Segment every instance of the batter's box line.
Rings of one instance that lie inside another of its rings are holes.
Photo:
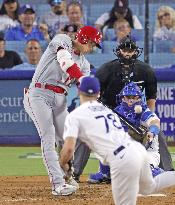
[[[165,194],[158,193],[154,194],[146,195],[138,194],[138,197],[166,197],[168,195]]]
[[[27,201],[40,201],[44,199],[35,198],[31,198],[23,199],[25,198],[20,198],[18,199],[8,199],[0,200],[0,204],[2,202],[14,202]]]

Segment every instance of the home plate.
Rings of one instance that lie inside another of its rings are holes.
[[[138,197],[166,197],[168,195],[158,193],[157,194],[153,194],[147,195],[138,194]]]

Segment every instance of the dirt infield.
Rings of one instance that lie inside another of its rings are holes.
[[[54,197],[51,193],[49,181],[47,176],[30,176],[32,177],[26,176],[28,177],[0,177],[0,205],[48,205],[107,205],[114,205],[112,198],[111,189],[110,185],[103,184],[99,185],[90,185],[86,183],[86,177],[81,178],[82,183],[80,183],[80,190],[76,193],[70,196],[64,197]],[[167,189],[160,193],[168,195],[165,197],[139,197],[137,205],[175,205],[175,186],[174,189]]]

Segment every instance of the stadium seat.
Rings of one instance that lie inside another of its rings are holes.
[[[117,57],[113,54],[101,54],[98,53],[94,54],[87,54],[86,57],[90,64],[91,64],[97,69],[103,64],[112,60],[116,59]]]
[[[6,50],[11,50],[15,51],[19,53],[25,52],[25,49],[26,41],[6,41]],[[44,51],[45,51],[46,48],[48,44],[48,42],[44,41],[40,41],[41,47],[43,52]]]
[[[139,41],[144,41],[144,29],[132,29],[131,34],[132,35],[136,37]]]
[[[116,41],[103,41],[102,44],[102,52],[105,53],[113,53],[113,49],[117,49],[116,48],[118,45]]]
[[[24,52],[25,48],[26,41],[6,41],[6,50],[12,50],[17,52],[20,53]]]
[[[168,52],[166,53],[171,53],[171,49],[174,47],[175,47],[174,43],[173,41],[165,40],[157,40],[159,41],[154,41],[153,44],[153,52],[158,53],[164,53]]]
[[[171,53],[172,54],[168,53],[150,53],[150,57],[149,55],[150,61],[150,65],[154,68],[164,68],[171,67],[171,65],[175,63],[175,54]]]
[[[38,17],[42,16],[47,13],[51,11],[51,6],[50,5],[46,3],[47,4],[42,3],[42,4],[35,6],[37,15]]]
[[[131,34],[132,36],[132,33],[134,37],[135,37],[140,41],[144,41],[144,29],[132,29]],[[115,36],[115,32],[113,28],[109,29],[106,30],[105,39],[109,41],[115,38],[116,34]]]
[[[113,52],[113,48],[114,50],[118,44],[116,41],[103,41],[102,45],[103,53],[112,53]],[[144,48],[144,41],[137,41],[136,43],[139,48]]]
[[[109,28],[111,29],[107,29],[105,35],[105,40],[110,41],[115,38],[116,34],[115,36],[115,32],[113,28]]]
[[[43,53],[46,49],[48,45],[48,42],[46,41],[40,41],[41,49],[42,47],[42,51]]]
[[[89,17],[88,15],[87,20],[87,25],[94,26],[95,22],[97,19],[96,17],[90,17],[92,16]]]
[[[23,62],[27,62],[27,58],[25,53],[23,52],[19,52],[18,54],[20,55],[21,59]]]
[[[89,16],[91,17],[94,17],[96,19],[102,15],[103,13],[108,12],[110,11],[113,5],[114,4],[107,4],[107,2],[104,4],[98,4],[94,3],[90,4],[90,8],[89,6],[90,11],[89,14],[90,12]]]
[[[145,17],[143,13],[142,15],[137,16],[142,25],[143,29],[144,27],[145,21]]]
[[[27,0],[24,0],[20,1],[21,6],[22,5],[27,4],[36,5],[41,6],[39,5],[45,4],[49,1],[47,0],[29,0],[31,1]]]

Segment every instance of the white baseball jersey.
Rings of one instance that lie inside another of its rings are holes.
[[[106,158],[109,150],[115,150],[119,145],[124,144],[126,139],[130,138],[128,134],[124,131],[120,121],[116,114],[107,108],[102,105],[102,104],[95,101],[84,103],[69,114],[66,119],[64,132],[63,139],[68,136],[79,137],[81,141],[85,142],[90,148],[98,154],[101,161],[103,158],[103,163],[106,163]],[[117,132],[116,137],[115,134],[111,136],[111,131]],[[117,136],[121,136],[118,140]]]
[[[96,101],[89,102],[85,102],[69,114],[66,118],[63,138],[72,137],[79,138],[89,146],[91,150],[98,154],[100,160],[102,157],[104,161],[108,163],[110,167],[112,186],[112,190],[114,201],[116,205],[136,205],[137,196],[139,192],[142,194],[150,194],[155,192],[163,188],[170,186],[175,185],[175,172],[169,172],[161,174],[153,178],[148,160],[148,155],[144,147],[140,143],[135,141],[129,137],[128,133],[125,133],[117,116],[113,112]]]

